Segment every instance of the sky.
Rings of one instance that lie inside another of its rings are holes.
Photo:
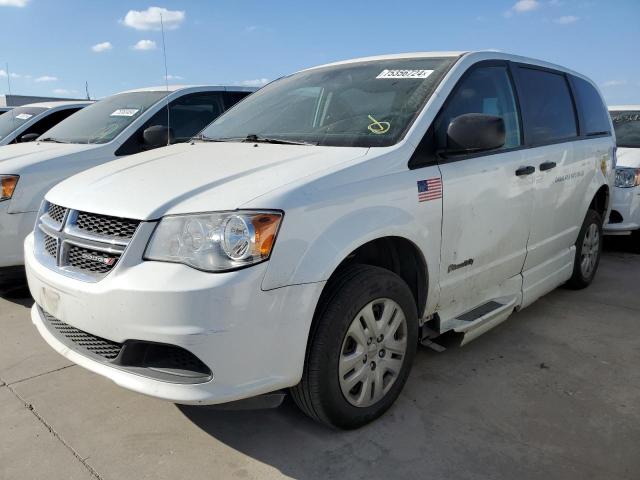
[[[8,93],[8,79],[13,94],[84,97],[86,81],[92,98],[99,98],[131,88],[165,84],[160,12],[164,21],[169,84],[224,84],[259,85],[303,68],[344,59],[370,55],[417,51],[494,49],[538,58],[565,66],[591,77],[600,87],[609,104],[640,103],[640,0],[396,0],[392,1],[328,0],[321,2],[283,1],[163,0],[0,0],[0,94]]]

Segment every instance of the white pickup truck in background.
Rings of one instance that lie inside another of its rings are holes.
[[[616,135],[617,147],[617,165],[615,171],[615,186],[613,190],[612,209],[608,223],[605,227],[606,234],[632,234],[634,238],[640,245],[640,105],[628,105],[626,106],[610,106],[609,109]]]

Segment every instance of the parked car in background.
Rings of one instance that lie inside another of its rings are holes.
[[[617,165],[615,171],[615,187],[613,191],[612,209],[608,223],[605,228],[605,232],[609,234],[632,234],[640,240],[640,105],[629,105],[625,106],[610,106],[609,108],[615,130],[618,149],[617,154]]]
[[[7,146],[0,149],[0,179],[2,186],[0,201],[0,270],[23,265],[23,240],[32,229],[38,209],[47,190],[60,181],[83,170],[124,156],[149,150],[175,143],[186,142],[223,112],[256,89],[243,87],[205,86],[147,88],[123,92],[101,100],[63,121],[44,133],[36,142]],[[179,171],[180,166],[176,164],[161,174],[174,177]]]
[[[0,115],[8,111],[12,110],[13,107],[4,107],[0,106]]]
[[[93,103],[92,101],[51,101],[49,102],[35,103],[14,108],[0,115],[0,146],[8,145],[14,143],[21,143],[32,142],[45,132],[79,110]]]
[[[375,419],[392,405],[406,382],[419,340],[427,343],[446,331],[460,332],[468,342],[561,284],[581,289],[592,282],[600,260],[603,219],[607,216],[615,149],[610,118],[597,87],[586,77],[553,64],[497,52],[417,53],[358,59],[309,69],[274,81],[220,117],[193,142],[141,154],[89,170],[64,181],[47,193],[34,232],[25,242],[26,268],[34,305],[31,318],[46,341],[68,359],[137,392],[184,404],[218,404],[290,387],[295,402],[309,416],[332,427],[355,428]]]

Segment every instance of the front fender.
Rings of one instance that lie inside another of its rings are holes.
[[[413,243],[422,253],[426,261],[428,278],[438,278],[440,230],[440,204],[435,202],[419,212],[433,209],[432,214],[422,217],[422,221],[416,219],[415,211],[408,210],[394,206],[365,206],[350,211],[339,217],[320,215],[326,218],[327,222],[318,222],[320,212],[313,212],[314,222],[304,220],[309,215],[296,215],[297,218],[285,217],[286,226],[277,241],[262,287],[267,290],[289,285],[326,281],[340,264],[348,255],[359,247],[375,239],[386,237],[401,237]],[[430,282],[428,296],[430,303],[435,300],[434,293],[437,283]]]

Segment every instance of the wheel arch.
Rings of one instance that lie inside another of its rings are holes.
[[[400,277],[409,286],[414,298],[419,319],[423,316],[426,307],[429,284],[429,278],[427,262],[421,250],[413,241],[401,236],[389,235],[366,241],[354,249],[340,261],[331,274],[323,289],[318,305],[322,302],[324,295],[336,274],[349,265],[360,264],[375,266],[391,271]]]
[[[608,185],[602,185],[596,192],[591,201],[589,205],[589,209],[592,209],[598,212],[602,218],[603,222],[607,223],[606,222],[606,216],[609,208],[610,202],[610,191]]]

